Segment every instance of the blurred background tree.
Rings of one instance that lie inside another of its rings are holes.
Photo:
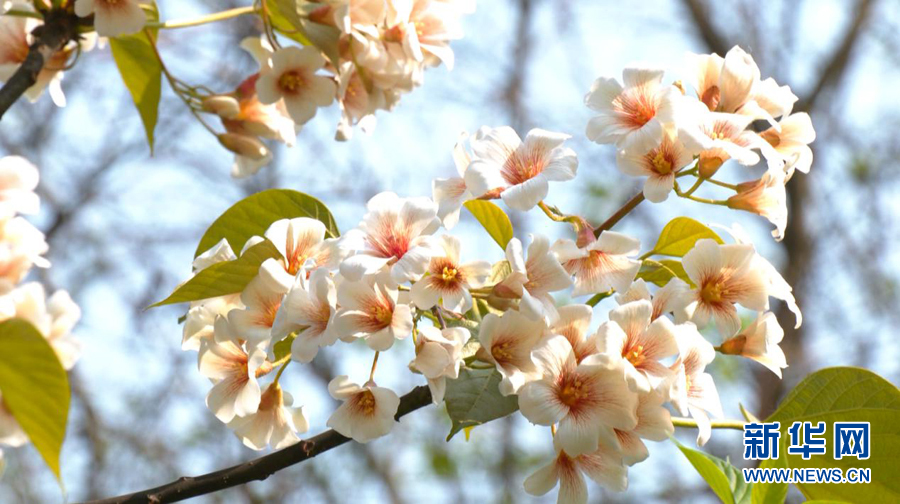
[[[142,128],[108,51],[86,54],[65,77],[69,106],[58,110],[46,97],[35,104],[17,103],[0,125],[0,154],[22,154],[41,168],[42,212],[35,221],[46,232],[54,268],[39,273],[48,288],[67,288],[85,312],[76,334],[85,343],[85,354],[71,375],[74,402],[62,461],[69,500],[86,500],[132,491],[255,457],[203,405],[209,386],[195,370],[195,354],[180,351],[179,307],[143,312],[187,276],[195,243],[212,219],[241,197],[269,187],[291,187],[321,198],[333,209],[343,231],[356,225],[368,197],[384,189],[407,195],[430,194],[430,178],[453,174],[450,152],[460,130],[508,124],[523,132],[535,126],[571,134],[581,161],[578,183],[552,189],[549,200],[569,211],[582,211],[598,222],[638,189],[634,182],[616,172],[612,149],[588,143],[582,132],[590,114],[581,100],[597,75],[615,75],[632,60],[671,64],[668,80],[679,78],[685,51],[724,53],[736,43],[752,54],[765,76],[790,85],[800,99],[795,109],[809,111],[817,131],[813,172],[788,183],[790,216],[787,238],[779,245],[768,239],[768,224],[753,216],[740,220],[792,285],[807,322],[795,331],[792,316],[779,311],[788,363],[783,382],[762,368],[725,358],[717,359],[723,402],[728,416],[737,417],[737,399],[763,418],[787,391],[812,369],[838,364],[867,366],[895,383],[899,381],[897,273],[900,246],[897,194],[900,153],[895,132],[900,123],[900,8],[886,0],[755,1],[660,0],[640,3],[599,0],[490,0],[465,20],[466,38],[454,44],[457,68],[428,71],[424,86],[406,97],[393,113],[381,113],[375,134],[336,144],[337,107],[321,112],[300,134],[295,148],[275,150],[275,163],[247,181],[230,179],[231,156],[190,117],[172,93],[165,89],[154,157],[149,157]],[[445,444],[449,423],[441,410],[430,408],[408,416],[390,436],[365,445],[352,444],[258,482],[201,498],[201,502],[535,502],[522,489],[522,480],[549,454],[549,439],[519,416],[475,429],[468,443],[460,436]],[[246,17],[214,25],[161,33],[159,45],[169,67],[184,80],[227,92],[257,67],[237,46],[242,37],[259,35],[261,27]],[[715,497],[669,443],[650,445],[653,456],[630,472],[630,490],[618,495],[591,490],[591,495],[605,501],[715,501]],[[326,352],[311,366],[291,366],[286,385],[311,414],[312,434],[321,429],[334,404],[324,391],[329,378],[363,363]],[[59,488],[31,446],[7,451],[8,469],[0,483],[0,502],[58,502]],[[730,225],[732,215],[672,200],[660,206],[642,205],[622,228],[650,243],[664,222],[678,214]],[[239,2],[159,1],[165,19],[241,6]],[[740,433],[716,432],[708,450],[741,461]],[[490,248],[470,222],[462,222],[468,244]],[[390,385],[403,392],[417,383],[408,373],[398,372]],[[406,361],[394,354],[383,368],[404,371]],[[511,212],[520,238],[528,234],[526,219]],[[733,182],[749,178],[742,168],[732,166]],[[564,229],[540,224],[541,233],[560,234]]]

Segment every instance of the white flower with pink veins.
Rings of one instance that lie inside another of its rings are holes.
[[[387,29],[382,36],[385,40],[401,42],[406,53],[414,60],[437,65],[428,61],[426,57],[443,62],[451,71],[454,65],[454,54],[449,45],[451,40],[459,39],[463,37],[458,11],[451,6],[435,0],[391,0],[388,4]]]
[[[637,395],[629,389],[619,360],[605,358],[601,355],[589,356],[578,365],[573,349],[565,337],[557,336],[544,340],[532,353],[538,372],[538,378],[524,384],[518,391],[519,408],[524,416],[532,423],[547,426],[559,424],[556,436],[562,449],[571,456],[575,456],[596,451],[602,442],[605,446],[614,448],[619,445],[613,429],[631,430],[636,427]]]
[[[563,290],[572,286],[572,279],[549,248],[549,240],[544,235],[532,235],[532,242],[528,247],[526,259],[521,242],[516,238],[511,239],[506,248],[506,257],[512,272],[501,282],[495,286],[494,292],[502,297],[511,298],[520,298],[519,311],[533,319],[542,319],[547,323],[553,323],[559,316],[553,297],[549,293]]]
[[[239,342],[228,339],[220,343],[212,339],[205,339],[200,342],[198,358],[198,367],[201,374],[216,383],[206,397],[206,405],[221,422],[228,423],[236,416],[242,417],[255,413],[259,405],[261,394],[257,376],[271,369],[271,365],[266,364],[266,355],[263,350],[251,346],[248,353]],[[219,318],[216,323],[218,333],[231,335],[229,328],[221,326],[227,325],[227,319]]]
[[[587,357],[598,353],[596,334],[587,335],[587,332],[591,323],[593,308],[585,304],[570,304],[558,308],[559,318],[545,330],[544,338],[549,338],[558,335],[564,336],[569,342],[575,353],[576,363],[580,363]]]
[[[279,340],[293,333],[297,333],[291,345],[292,359],[299,362],[310,362],[317,355],[319,348],[334,344],[339,336],[332,324],[335,313],[337,300],[336,290],[330,274],[326,269],[320,268],[312,271],[308,279],[302,270],[295,280],[294,284],[285,296],[274,321],[272,329],[273,338]]]
[[[440,253],[440,248],[432,234],[441,226],[436,214],[438,208],[428,197],[402,198],[391,192],[382,192],[371,198],[367,204],[368,211],[357,229],[349,230],[342,238],[339,247],[356,253],[343,260],[340,267],[341,275],[352,281],[357,281],[365,274],[376,273],[387,265],[393,280],[398,284],[418,279],[424,274],[432,256]]]
[[[538,370],[531,356],[532,350],[541,338],[546,326],[541,319],[533,320],[511,309],[500,316],[489,312],[483,319],[478,335],[483,351],[478,354],[485,360],[495,365],[502,378],[498,388],[503,396],[514,394],[528,381],[538,377]]]
[[[135,0],[76,0],[74,8],[77,16],[82,17],[94,16],[94,28],[101,37],[116,37],[136,33],[142,29],[146,22],[146,17],[139,1]]]
[[[584,477],[585,475],[603,487],[616,492],[624,492],[627,488],[627,468],[623,462],[622,456],[613,449],[601,446],[595,451],[571,457],[561,446],[556,435],[553,441],[556,457],[551,463],[539,469],[525,480],[524,488],[527,493],[536,496],[545,495],[559,484],[558,504],[586,504],[588,499],[587,487]]]
[[[39,179],[38,169],[26,159],[18,156],[7,156],[0,159],[0,217],[10,217],[18,213],[31,214],[37,213],[39,209],[39,197],[35,192]]]
[[[667,395],[661,392],[653,392],[638,395],[638,406],[636,414],[638,422],[636,427],[632,431],[615,430],[624,464],[633,465],[646,459],[649,455],[649,451],[642,440],[665,441],[674,433],[674,428],[669,411],[663,404]]]
[[[51,263],[41,256],[49,250],[43,234],[29,222],[20,216],[9,218],[0,218],[0,294],[10,291],[16,284],[22,281],[32,266],[44,268],[49,267]]]
[[[610,320],[599,327],[597,333],[597,344],[600,354],[615,356],[621,356],[625,372],[625,378],[633,391],[644,393],[659,389],[672,376],[672,372],[659,361],[678,354],[678,349],[675,339],[675,326],[667,317],[660,317],[651,321],[653,308],[651,302],[644,300],[639,300],[621,306],[609,312]]]
[[[273,104],[283,99],[288,112],[297,125],[303,125],[315,116],[318,107],[329,106],[334,100],[337,89],[334,81],[330,78],[315,73],[325,65],[326,61],[316,48],[310,47],[302,47],[290,46],[276,51],[273,55],[271,67],[263,67],[256,86],[259,101],[264,104]]]
[[[647,176],[643,188],[643,193],[647,200],[656,203],[665,201],[674,187],[676,173],[694,161],[693,155],[700,151],[700,146],[686,138],[677,138],[675,134],[667,130],[664,134],[661,142],[646,153],[622,150],[617,151],[617,166],[621,172],[633,176]]]
[[[434,404],[439,405],[443,400],[446,389],[446,378],[456,379],[463,364],[462,348],[471,336],[467,329],[459,327],[452,327],[441,330],[435,327],[422,327],[419,331],[416,343],[416,356],[409,364],[410,369],[420,372],[426,378]]]
[[[712,345],[701,336],[696,327],[692,323],[678,324],[676,340],[679,348],[679,356],[671,369],[676,373],[669,392],[670,402],[681,415],[690,415],[696,420],[699,432],[697,442],[700,447],[707,443],[711,435],[711,424],[708,413],[721,419],[723,414],[716,386],[711,375],[705,372],[705,368],[715,357],[716,353]]]
[[[278,260],[270,258],[263,262],[259,269],[259,273],[250,281],[241,294],[241,298],[244,308],[230,310],[227,316],[232,327],[239,339],[243,339],[253,346],[268,346],[272,337],[272,328],[284,296],[290,289],[295,279],[286,272]]]
[[[427,275],[415,282],[410,291],[410,299],[420,309],[427,310],[440,303],[442,307],[450,311],[461,313],[466,313],[473,305],[470,289],[483,287],[491,273],[491,264],[486,261],[475,261],[461,264],[460,257],[460,239],[447,235],[443,235],[438,239],[444,254],[432,258],[428,267]]]
[[[687,303],[686,299],[689,294],[690,286],[680,279],[672,277],[661,289],[660,287],[652,296],[646,283],[643,279],[636,279],[630,289],[623,294],[616,294],[615,299],[618,304],[623,305],[633,301],[642,300],[651,301],[653,309],[650,320],[655,320],[661,316],[682,309]]]
[[[364,338],[371,349],[378,351],[388,350],[399,339],[404,339],[410,335],[413,328],[412,310],[409,304],[399,302],[399,294],[397,286],[389,277],[386,271],[376,275],[369,275],[358,281],[342,281],[337,290],[337,301],[340,308],[335,314],[332,324],[334,333],[342,339],[355,338]]]
[[[293,403],[293,399],[290,394],[282,390],[278,383],[271,383],[262,394],[256,412],[243,417],[235,417],[228,425],[243,442],[248,447],[255,450],[262,450],[268,445],[275,449],[280,449],[295,444],[300,440],[297,434],[301,434],[307,431],[309,427],[308,421],[303,414],[302,407],[290,407]]]
[[[614,289],[618,292],[626,292],[630,287],[642,263],[636,257],[640,249],[640,241],[636,239],[620,233],[609,231],[603,231],[598,238],[580,249],[572,239],[559,239],[551,249],[567,273],[574,276],[574,286],[573,297],[604,292]]]
[[[598,113],[587,125],[586,133],[589,139],[599,144],[607,144],[614,143],[620,149],[635,155],[644,154],[660,144],[663,139],[664,130],[663,125],[674,122],[676,118],[675,110],[676,100],[682,96],[675,87],[662,85],[664,70],[650,67],[630,66],[623,70],[624,87],[613,77],[600,77],[593,84],[590,91],[585,97],[585,105]]]
[[[265,237],[273,243],[283,257],[281,261],[285,271],[291,275],[296,275],[304,267],[308,272],[320,267],[335,271],[338,267],[345,254],[338,245],[339,238],[326,238],[327,230],[326,226],[320,220],[304,217],[291,219],[281,219],[271,224],[265,233]]]
[[[510,208],[522,211],[530,210],[548,195],[550,181],[567,181],[575,178],[578,165],[577,157],[574,151],[562,145],[571,136],[539,129],[530,130],[523,141],[512,128],[506,126],[484,130],[483,137],[472,140],[473,157],[465,174],[466,185],[474,196],[501,197]]]
[[[468,133],[462,132],[453,150],[453,159],[459,177],[434,179],[432,184],[433,200],[438,206],[437,214],[446,229],[451,229],[458,223],[461,209],[465,202],[474,198],[465,181],[465,174],[472,159],[465,148],[465,142],[469,137]],[[474,138],[478,138],[484,133],[480,129]]]
[[[352,383],[346,375],[335,377],[328,385],[328,392],[336,399],[343,401],[342,405],[333,413],[327,422],[327,426],[333,429],[340,434],[361,443],[365,443],[388,434],[393,428],[400,400],[396,393],[387,388],[377,386],[371,381],[362,386]]]
[[[784,336],[784,331],[779,324],[773,312],[759,313],[757,318],[751,323],[738,335],[722,343],[720,351],[725,354],[742,356],[756,361],[770,370],[780,378],[782,377],[782,369],[788,367],[785,356],[779,345]]]

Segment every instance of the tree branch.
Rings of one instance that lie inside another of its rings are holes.
[[[331,429],[318,435],[278,451],[232,467],[195,477],[182,477],[175,481],[161,486],[125,495],[90,502],[85,504],[155,503],[174,502],[244,484],[257,480],[263,480],[278,471],[309,459],[348,442],[350,438],[344,437]],[[402,397],[395,420],[432,403],[430,391],[427,386],[418,386]]]
[[[0,89],[0,120],[11,106],[31,87],[36,83],[39,75],[48,60],[58,51],[64,48],[66,44],[77,36],[78,18],[69,12],[61,10],[51,10],[46,15],[44,24],[38,27],[33,31],[34,41],[29,48],[28,54],[22,64]]]
[[[640,192],[631,198],[610,217],[594,230],[595,237],[599,237],[602,232],[610,229],[636,207],[645,199],[643,192]]]

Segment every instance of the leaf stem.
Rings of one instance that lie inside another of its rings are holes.
[[[715,185],[726,188],[736,191],[738,191],[738,189],[737,185],[727,183],[713,179],[706,179],[706,181]]]
[[[276,375],[273,383],[278,384],[281,376],[284,371],[290,363],[289,355],[288,358],[281,366],[279,370]]]
[[[373,361],[370,372],[369,380],[370,382],[374,381],[374,373],[375,373],[380,352],[376,351],[374,356]]]
[[[248,14],[256,14],[259,10],[252,6],[247,6],[227,10],[195,18],[157,22],[149,22],[144,25],[148,28],[169,29],[176,29],[197,26],[225,20]]]
[[[743,430],[745,422],[740,420],[713,420],[711,423],[711,428],[716,429],[724,429]],[[697,421],[691,418],[673,417],[672,422],[675,427],[684,427],[693,428],[697,427]]]
[[[40,13],[31,11],[20,10],[16,9],[11,9],[4,14],[5,16],[18,17],[39,19],[43,19],[43,17]]]

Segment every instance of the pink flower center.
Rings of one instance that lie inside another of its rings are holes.
[[[525,149],[520,147],[507,158],[501,170],[501,175],[508,184],[513,185],[517,185],[533,178],[542,172],[546,166],[545,153],[543,150],[532,148]]]
[[[612,107],[620,116],[620,122],[632,129],[639,129],[652,119],[654,118],[657,112],[658,104],[653,90],[645,86],[639,86],[623,91],[612,103]]]

